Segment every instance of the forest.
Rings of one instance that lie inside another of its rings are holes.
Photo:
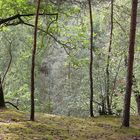
[[[140,0],[0,0],[0,140],[140,140],[140,47]]]

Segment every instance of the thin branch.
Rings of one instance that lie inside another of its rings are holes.
[[[58,13],[39,13],[39,15],[43,15],[52,16],[58,16]],[[20,14],[20,17],[24,17],[35,16],[37,14],[32,13],[30,14]]]
[[[54,22],[58,20],[58,14],[55,19],[50,22],[47,28],[47,31],[45,32],[48,32],[50,27]]]
[[[54,39],[54,42],[55,40],[58,44],[62,45],[66,53],[66,54],[70,56],[70,55],[67,49],[65,48],[70,48],[70,46],[69,46],[64,43],[63,43],[50,33],[38,27],[38,31],[39,30],[48,35],[52,38]],[[26,25],[34,28],[34,25],[24,22],[22,23]]]
[[[117,21],[114,17],[113,19],[115,22],[114,23],[118,24],[121,29],[125,34],[126,37],[128,37],[128,35],[126,31],[126,29],[124,29],[124,28],[118,21],[118,19]]]
[[[20,22],[22,17],[28,17],[35,16],[35,14],[33,13],[30,14],[17,14],[13,16],[3,19],[0,19],[0,25],[5,24],[7,26],[14,25],[12,24],[16,25],[22,23]],[[47,13],[49,14],[45,13],[39,13],[39,15],[43,15],[52,16],[58,16],[58,13]],[[17,24],[12,23],[14,24],[10,23],[8,23],[14,20],[16,20],[17,19],[20,21],[15,23]]]
[[[20,109],[15,105],[12,103],[8,101],[6,102],[5,103],[5,104],[9,104],[18,110]]]
[[[14,26],[19,24],[23,24],[34,28],[34,25],[30,24],[25,22],[21,17],[27,17],[36,15],[34,14],[21,14],[23,15],[18,14],[17,15],[4,19],[0,19],[0,25],[3,24],[5,24],[7,26]],[[40,28],[37,29],[45,33],[55,40],[58,44],[62,45],[67,55],[70,55],[67,49],[65,48],[70,48],[70,46],[69,46],[64,43],[63,43],[51,34],[52,33],[46,32],[48,31],[50,26],[54,20],[49,24],[49,28],[48,26],[47,31],[44,30]],[[38,15],[47,15],[51,16],[55,15],[56,17],[55,21],[56,20],[58,19],[58,13],[46,14],[41,13]],[[20,20],[18,22],[8,23],[7,22],[14,20],[16,19]]]

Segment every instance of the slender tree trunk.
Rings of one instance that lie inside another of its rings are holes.
[[[132,78],[133,82],[133,90],[132,91],[134,92],[135,96],[136,103],[137,105],[137,111],[139,116],[140,114],[140,91],[138,89],[137,83],[138,84],[134,74],[133,75],[133,80]]]
[[[38,0],[37,5],[36,17],[35,22],[34,37],[34,43],[32,53],[32,60],[31,75],[31,111],[30,120],[33,121],[34,121],[35,117],[34,118],[35,109],[34,98],[34,94],[35,88],[34,81],[35,75],[34,77],[35,71],[35,56],[36,52],[37,40],[37,33],[38,19],[39,15],[40,3],[41,0]]]
[[[140,115],[140,95],[135,95],[136,103],[137,103],[137,107],[138,115]]]
[[[106,115],[106,107],[105,106],[104,100],[102,99],[101,107],[99,111],[99,115]],[[103,98],[103,97],[102,97]]]
[[[89,8],[90,22],[90,29],[91,27],[90,32],[91,30],[90,39],[90,63],[89,70],[90,84],[90,116],[93,117],[94,117],[93,110],[93,71],[92,73],[93,67],[93,48],[94,50],[93,41],[93,24],[92,11],[91,0],[88,0]]]
[[[5,102],[3,88],[3,83],[8,72],[10,68],[12,61],[12,57],[11,48],[12,42],[9,42],[10,46],[9,51],[10,56],[10,60],[7,68],[5,72],[4,73],[3,78],[0,77],[0,108],[5,108],[6,107],[5,103],[6,104]]]
[[[113,32],[113,13],[114,15],[113,10],[113,6],[114,8],[113,4],[114,0],[111,0],[111,27],[110,36],[110,40],[108,50],[107,62],[106,71],[107,83],[106,96],[107,106],[108,114],[110,114],[111,116],[112,112],[111,108],[110,93],[110,74],[109,70],[110,64],[110,58],[112,46],[112,42]]]
[[[134,53],[135,40],[136,32],[136,24],[137,14],[137,10],[138,0],[132,0],[132,4],[131,19],[130,35],[129,45],[128,60],[127,73],[126,86],[126,90],[124,102],[124,106],[123,117],[122,126],[127,127],[129,127],[130,113],[131,96],[132,89],[132,85],[133,69]]]
[[[2,85],[2,81],[0,77],[0,108],[5,108],[5,106],[4,95]]]

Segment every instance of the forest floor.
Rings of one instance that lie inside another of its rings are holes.
[[[131,127],[129,128],[122,128],[120,127],[121,123],[121,119],[117,117],[109,116],[104,116],[91,119],[91,118],[84,119],[71,117],[60,116],[44,114],[39,114],[39,112],[36,116],[36,121],[34,122],[29,121],[29,114],[23,112],[10,110],[6,109],[7,110],[0,110],[0,140],[140,140],[140,117],[132,116],[131,119]]]

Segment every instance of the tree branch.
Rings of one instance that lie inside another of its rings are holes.
[[[7,26],[14,26],[19,24],[23,24],[34,28],[34,25],[30,24],[25,22],[21,17],[27,17],[36,15],[34,14],[20,14],[22,15],[18,14],[16,15],[15,15],[11,17],[4,19],[0,19],[0,25],[5,24]],[[67,55],[70,55],[67,49],[65,48],[71,48],[69,46],[64,43],[63,43],[55,37],[50,33],[48,31],[48,27],[46,32],[45,30],[44,30],[40,28],[37,29],[45,33],[55,40],[56,42],[62,46],[63,46],[64,49]],[[39,13],[39,15],[43,15],[54,16],[55,14],[56,18],[56,19],[52,21],[49,25],[50,28],[50,25],[53,24],[51,23],[57,20],[58,18],[58,13],[47,14]],[[16,19],[20,20],[19,21],[11,23],[8,22],[12,21]]]
[[[68,44],[63,43],[50,33],[40,28],[37,29],[39,30],[50,36],[52,38],[59,44],[62,46],[63,46],[64,49],[67,55],[70,55],[67,49],[65,48],[70,48],[70,46],[66,45]],[[24,23],[26,25],[34,28],[34,25],[27,23],[23,21],[23,25]],[[48,29],[47,28],[47,30],[48,30]]]
[[[12,103],[8,101],[6,102],[5,103],[5,104],[9,104],[18,110],[20,109],[15,105]]]
[[[14,25],[12,24],[16,25],[21,23],[21,18],[24,17],[28,17],[35,16],[35,14],[33,13],[29,14],[17,14],[13,16],[3,19],[0,19],[0,25],[5,24],[7,26]],[[45,15],[50,16],[57,16],[58,18],[58,13],[47,13],[49,14],[45,13],[39,13],[39,15],[43,15],[41,16]],[[10,23],[10,22],[16,20],[17,19],[20,21],[15,23],[17,24],[12,23],[14,24]]]

